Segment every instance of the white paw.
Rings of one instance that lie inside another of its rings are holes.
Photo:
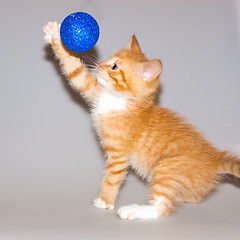
[[[44,38],[45,41],[51,44],[54,43],[60,42],[60,25],[58,25],[58,23],[54,21],[50,21],[46,26],[44,26],[45,37]]]
[[[158,216],[158,212],[156,207],[154,206],[142,205],[132,204],[134,205],[125,206],[120,208],[118,212],[118,214],[121,219],[128,220],[132,220],[140,218],[141,219],[157,218]]]
[[[103,209],[110,209],[110,210],[114,209],[114,205],[108,204],[102,199],[101,198],[97,198],[96,200],[95,198],[93,205],[98,208]]]

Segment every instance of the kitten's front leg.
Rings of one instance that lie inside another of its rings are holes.
[[[115,201],[117,197],[119,190],[120,187],[126,175],[128,167],[128,160],[125,156],[121,155],[117,155],[109,158],[107,162],[106,168],[106,172],[102,182],[100,194],[98,198],[94,200],[94,204],[97,208],[108,209],[113,209],[115,204]]]
[[[101,92],[101,88],[98,86],[96,78],[92,76],[89,72],[85,67],[79,58],[75,56],[69,51],[65,48],[61,40],[60,35],[60,25],[56,24],[58,23],[53,21],[47,24],[44,28],[45,36],[44,40],[50,44],[51,44],[56,55],[60,61],[63,71],[67,77],[70,83],[76,90],[80,91],[83,96],[90,102],[94,101],[99,96]]]

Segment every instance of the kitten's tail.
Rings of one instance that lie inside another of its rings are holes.
[[[240,157],[232,154],[226,151],[222,152],[222,155],[219,161],[218,166],[217,172],[220,174],[230,174],[234,175],[239,178],[240,178]]]

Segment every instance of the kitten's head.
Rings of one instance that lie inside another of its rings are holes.
[[[156,93],[159,87],[159,80],[158,78],[162,70],[162,66],[160,60],[154,60],[148,61],[144,55],[141,50],[138,42],[134,34],[131,39],[130,45],[128,49],[122,49],[113,55],[109,60],[102,62],[98,64],[98,82],[105,88],[109,90],[117,93],[127,97],[140,98],[144,98]]]

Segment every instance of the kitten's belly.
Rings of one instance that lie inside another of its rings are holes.
[[[151,171],[151,167],[149,165],[146,158],[145,160],[144,157],[141,157],[136,154],[132,153],[130,159],[130,163],[132,168],[138,175],[144,179],[148,180],[146,181],[151,181],[152,176]]]

